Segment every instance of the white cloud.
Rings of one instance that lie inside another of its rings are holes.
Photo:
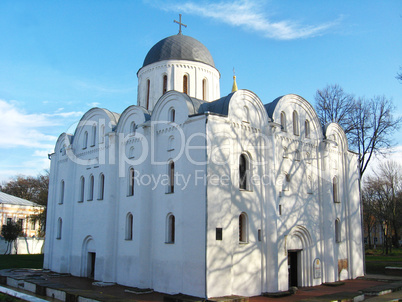
[[[3,131],[0,136],[0,149],[7,149],[15,147],[32,147],[42,149],[51,150],[54,146],[57,137],[50,134],[49,128],[50,129],[57,125],[60,125],[60,118],[73,117],[77,117],[82,115],[82,112],[57,112],[52,114],[42,113],[33,113],[29,114],[19,108],[17,102],[8,102],[0,99],[0,128]]]
[[[186,2],[182,4],[172,4],[164,7],[168,10],[172,10],[214,19],[232,26],[241,27],[257,32],[268,38],[283,40],[287,40],[311,37],[323,34],[327,30],[340,22],[340,19],[325,23],[316,25],[302,25],[296,22],[288,20],[277,21],[273,21],[264,14],[264,9],[261,1],[237,0],[239,1],[199,2]]]

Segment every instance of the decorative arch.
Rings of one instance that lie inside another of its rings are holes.
[[[165,242],[171,244],[175,242],[175,235],[176,231],[175,222],[175,216],[172,214],[174,213],[168,213],[167,217],[166,218],[166,238]]]
[[[242,212],[239,216],[238,221],[239,219],[239,243],[248,243],[249,237],[249,228],[248,215],[244,212]]]
[[[81,265],[81,277],[85,277],[92,278],[92,280],[95,276],[96,264],[96,245],[94,240],[92,236],[89,235],[84,238],[82,246]]]
[[[313,240],[308,230],[305,226],[301,225],[295,225],[289,232],[287,236],[285,236],[285,248],[287,256],[290,251],[297,251],[299,255],[300,263],[298,263],[298,272],[297,276],[299,286],[313,286],[313,274],[312,269],[313,257],[312,252]]]

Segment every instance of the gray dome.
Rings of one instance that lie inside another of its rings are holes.
[[[197,40],[189,36],[178,34],[166,38],[160,41],[151,48],[144,60],[143,67],[150,64],[161,61],[166,60],[183,60],[194,61],[204,63],[209,65],[215,67],[213,59],[208,49],[201,43]]]

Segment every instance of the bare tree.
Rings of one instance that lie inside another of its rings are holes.
[[[384,243],[386,254],[391,248],[393,242],[398,248],[399,231],[402,224],[402,218],[400,209],[402,205],[400,196],[402,192],[402,166],[393,161],[386,161],[380,165],[374,176],[369,176],[366,181],[363,192],[363,199],[370,199],[370,204],[368,210],[365,206],[365,211],[373,211],[377,224],[380,224],[383,228],[385,242]],[[364,218],[366,219],[368,215],[364,214]],[[371,222],[365,221],[366,224]]]
[[[362,201],[364,210],[363,213],[363,222],[364,226],[367,231],[368,246],[370,250],[372,247],[371,237],[372,231],[378,222],[376,218],[376,201],[371,191],[371,188],[367,187],[365,187],[362,192]]]
[[[397,74],[396,79],[397,79],[402,82],[402,67],[400,67],[400,70]]]
[[[391,136],[398,128],[401,122],[401,118],[394,118],[392,113],[394,112],[395,108],[390,100],[383,96],[377,96],[370,99],[360,98],[357,100],[351,95],[346,93],[337,85],[331,85],[322,90],[318,90],[316,96],[316,112],[323,126],[327,123],[332,122],[338,122],[344,130],[348,138],[350,149],[359,153],[359,168],[361,177],[366,170],[371,159],[377,154],[385,154],[392,145]]]
[[[355,104],[351,121],[351,130],[348,135],[351,148],[359,154],[359,158],[360,174],[363,175],[367,168],[369,163],[373,156],[379,154],[383,155],[390,151],[389,150],[393,143],[392,138],[392,134],[398,129],[401,122],[401,118],[394,118],[392,113],[396,110],[392,102],[392,101],[383,96],[376,96],[375,98],[369,99],[360,98]]]
[[[336,84],[334,85],[329,85],[321,90],[317,90],[315,98],[316,102],[316,111],[322,125],[326,125],[327,123],[334,122],[339,123],[347,134],[350,130],[351,120],[351,115],[354,108],[354,96],[350,94],[344,92],[342,88]]]

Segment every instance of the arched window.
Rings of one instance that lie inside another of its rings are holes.
[[[299,120],[297,111],[293,111],[293,134],[295,135],[299,135]]]
[[[244,106],[244,120],[242,121],[246,122],[250,122],[249,110],[247,106]]]
[[[102,124],[100,128],[101,129],[100,131],[100,135],[99,139],[100,143],[103,143],[104,142],[105,130],[105,125]]]
[[[133,215],[130,213],[128,213],[126,217],[126,222],[125,235],[125,239],[128,240],[132,240],[133,238]]]
[[[301,159],[300,151],[298,150],[296,150],[295,153],[295,161],[300,161]]]
[[[341,242],[341,224],[339,219],[338,217],[335,221],[335,237],[337,243]]]
[[[148,111],[149,107],[150,93],[150,81],[148,78],[147,83],[146,99],[146,108]]]
[[[133,196],[134,194],[134,169],[132,168],[129,169],[128,182],[128,196]]]
[[[64,199],[65,183],[63,179],[60,184],[60,199],[59,204],[63,204],[64,203]]]
[[[173,161],[170,161],[168,165],[168,171],[169,183],[167,193],[174,193],[174,173],[175,165]]]
[[[102,172],[99,176],[99,189],[98,200],[103,200],[104,198],[104,189],[105,181],[105,177],[103,173]]]
[[[170,151],[174,150],[174,136],[170,136],[168,140],[168,146],[167,150]]]
[[[94,176],[92,175],[90,175],[89,185],[88,190],[89,188],[88,193],[88,199],[86,200],[91,201],[93,200],[94,186]]]
[[[84,200],[85,182],[85,178],[82,176],[81,175],[80,182],[79,198],[78,200],[79,202],[83,202]]]
[[[188,75],[184,75],[183,78],[183,93],[188,94]]]
[[[163,89],[162,94],[165,94],[167,91],[167,75],[164,75],[163,78]]]
[[[248,241],[248,221],[246,213],[245,214],[244,212],[239,215],[239,242],[242,243],[247,243]]]
[[[282,185],[282,189],[283,191],[287,191],[289,190],[290,182],[290,175],[286,173],[284,173],[284,177]]]
[[[95,146],[96,140],[96,127],[95,123],[92,127],[92,133],[91,142],[91,146]]]
[[[307,192],[308,194],[312,194],[313,193],[313,189],[312,178],[311,176],[308,176],[307,181]]]
[[[243,190],[248,190],[249,188],[250,169],[249,165],[250,165],[247,155],[243,153],[243,154],[240,155],[239,162],[239,188]]]
[[[207,79],[204,78],[202,82],[202,99],[205,101],[207,101]]]
[[[86,131],[84,132],[83,143],[83,149],[86,149],[88,144],[88,132]]]
[[[58,219],[57,228],[56,239],[61,239],[62,237],[62,218],[59,217]]]
[[[131,146],[129,150],[129,158],[134,158],[135,150],[134,146]]]
[[[285,112],[282,111],[281,114],[281,129],[284,133],[285,132],[287,131],[286,124],[287,123],[286,120],[286,116]]]
[[[310,124],[309,120],[306,119],[305,122],[305,138],[310,138]]]
[[[134,134],[136,129],[136,125],[134,121],[132,123],[131,121],[130,128],[130,133],[133,134]]]
[[[175,110],[176,109],[172,108],[169,110],[168,119],[170,122],[175,122]]]
[[[333,201],[334,203],[338,203],[340,202],[339,197],[339,187],[338,180],[337,176],[334,176],[333,179],[332,183],[333,185]]]
[[[174,243],[175,241],[175,217],[174,215],[170,213],[167,217],[166,230],[166,243]]]

